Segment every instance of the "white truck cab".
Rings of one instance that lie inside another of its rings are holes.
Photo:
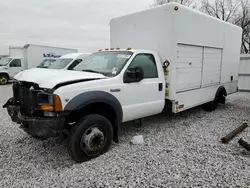
[[[46,68],[53,69],[60,69],[69,70],[73,70],[75,66],[76,66],[91,53],[70,53],[72,54],[67,54],[62,56],[53,62]]]
[[[39,68],[47,68],[57,60],[57,58],[47,58],[49,59],[45,59],[36,67]]]
[[[111,23],[111,48],[91,54],[87,57],[74,68],[75,71],[46,69],[33,69],[22,72],[15,76],[15,80],[13,84],[13,97],[9,99],[3,107],[6,108],[13,122],[17,122],[29,135],[46,138],[55,136],[65,131],[69,132],[67,145],[69,153],[75,161],[82,162],[98,156],[108,151],[112,141],[118,142],[119,128],[122,122],[130,121],[161,113],[164,107],[169,108],[172,113],[178,113],[193,107],[201,105],[207,111],[214,111],[219,103],[225,104],[226,96],[237,91],[238,69],[240,57],[241,37],[242,32],[241,28],[208,16],[176,3],[168,3],[168,4],[137,13],[113,19]]]
[[[15,75],[23,70],[24,70],[23,63],[23,59],[18,57],[4,57],[0,59],[0,85],[4,85],[8,83],[8,80],[13,78]]]

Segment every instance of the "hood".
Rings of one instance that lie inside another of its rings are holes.
[[[14,77],[16,80],[30,82],[35,83],[39,85],[39,87],[44,88],[51,89],[55,87],[56,85],[60,84],[64,85],[64,83],[71,83],[84,81],[86,80],[106,78],[104,75],[96,73],[83,72],[79,71],[74,71],[58,69],[59,70],[53,69],[34,68],[32,69],[26,70],[19,73]]]

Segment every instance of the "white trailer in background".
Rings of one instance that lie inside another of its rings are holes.
[[[240,60],[239,76],[239,80],[238,85],[239,91],[250,91],[250,54],[242,54]]]
[[[9,48],[9,57],[2,58],[0,61],[0,85],[3,84],[7,84],[8,80],[12,79],[15,75],[21,71],[32,68],[37,67],[41,62],[45,60],[47,61],[51,59],[56,59],[62,56],[63,55],[71,53],[75,53],[78,51],[74,49],[72,49],[46,46],[38,45],[28,44],[23,47],[17,47],[17,46]]]

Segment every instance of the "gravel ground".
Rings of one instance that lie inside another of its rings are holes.
[[[19,129],[17,125],[11,122],[5,110],[0,108],[0,187],[138,187],[234,187],[250,187],[250,154],[238,145],[237,141],[241,137],[250,142],[250,128],[248,128],[241,134],[227,145],[224,145],[219,142],[220,138],[237,126],[241,125],[243,121],[250,122],[250,93],[237,93],[228,97],[227,106],[219,106],[217,110],[211,113],[205,112],[199,108],[192,109],[177,115],[160,115],[144,119],[142,128],[137,128],[129,123],[123,125],[121,129],[120,144],[114,144],[109,152],[97,158],[85,163],[79,164],[74,163],[67,154],[66,147],[66,141],[63,137],[55,138],[43,141],[35,140]],[[8,99],[11,94],[11,86],[0,86],[0,106]],[[142,134],[144,137],[144,145],[129,145],[130,139],[136,134]]]

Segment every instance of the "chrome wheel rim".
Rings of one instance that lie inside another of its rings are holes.
[[[0,78],[0,83],[3,84],[7,84],[7,80],[8,82],[7,78],[3,77]]]
[[[81,139],[80,143],[80,147],[88,156],[92,156],[92,157],[100,154],[103,150],[105,146],[106,142],[106,135],[104,131],[101,127],[100,125],[93,125],[84,132]]]

